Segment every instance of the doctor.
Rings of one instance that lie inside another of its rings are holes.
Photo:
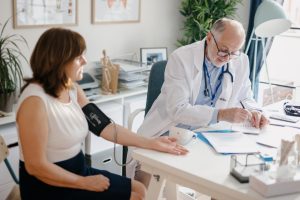
[[[269,120],[260,112],[252,109],[245,109],[241,106],[247,107],[246,101],[255,103],[252,97],[251,84],[249,78],[249,64],[248,57],[241,50],[245,40],[245,32],[240,22],[226,18],[222,18],[215,22],[204,40],[179,48],[172,53],[166,67],[165,76],[165,80],[160,94],[152,106],[138,132],[141,134],[149,137],[158,136],[166,132],[172,126],[176,126],[191,129],[223,121],[240,123],[249,120],[254,127],[261,128],[267,124]]]
[[[171,126],[175,126],[193,130],[198,127],[216,123],[220,121],[235,122],[237,123],[246,121],[250,121],[253,127],[261,128],[268,124],[268,119],[260,112],[254,109],[250,109],[249,105],[257,105],[252,97],[251,84],[249,78],[249,64],[248,57],[241,50],[245,40],[245,32],[241,24],[234,20],[223,18],[215,22],[205,38],[201,41],[185,46],[179,48],[172,53],[166,67],[165,74],[165,79],[160,94],[145,117],[144,121],[138,131],[139,134],[149,137],[157,137],[167,132]],[[135,168],[135,164],[133,161],[131,166],[127,166],[127,175],[133,177],[136,169],[137,171],[136,178],[145,183],[142,179],[145,178],[144,174],[139,174],[141,171]]]

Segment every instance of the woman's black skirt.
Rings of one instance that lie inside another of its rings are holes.
[[[107,171],[95,169],[87,166],[85,162],[84,156],[82,152],[81,152],[72,158],[61,162],[53,163],[59,166],[70,172],[83,176],[95,175],[100,174],[106,177],[110,180],[110,185],[109,189],[102,192],[94,192],[85,190],[68,188],[62,187],[58,187],[49,185],[43,182],[31,175],[26,171],[24,162],[20,161],[19,171],[20,181],[20,188],[22,200],[34,200],[39,199],[48,200],[80,200],[85,199],[94,200],[129,200],[131,192],[131,179],[111,173]]]

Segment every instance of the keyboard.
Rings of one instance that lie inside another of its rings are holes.
[[[274,119],[288,122],[295,123],[299,121],[300,119],[300,117],[296,117],[288,116],[284,114],[271,114],[270,117],[272,119]]]

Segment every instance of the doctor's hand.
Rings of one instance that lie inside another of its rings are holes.
[[[264,116],[261,112],[257,111],[251,111],[252,117],[250,121],[252,126],[258,128],[262,128],[266,126],[268,123],[269,125],[269,121],[266,116]]]
[[[252,113],[249,111],[245,109],[241,108],[229,108],[227,109],[220,109],[218,113],[218,121],[225,121],[233,123],[241,123],[246,121],[252,119]]]
[[[172,137],[164,136],[161,137],[150,139],[149,146],[150,144],[149,149],[155,150],[159,151],[173,154],[178,155],[184,155],[189,152],[188,151],[186,148],[176,143],[176,139]]]

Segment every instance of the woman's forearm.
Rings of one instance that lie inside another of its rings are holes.
[[[53,186],[64,187],[80,189],[85,189],[84,186],[84,182],[83,177],[70,172],[52,163],[45,161],[44,162],[36,163],[28,165],[25,165],[28,172],[40,180],[48,184]]]
[[[147,138],[140,136],[137,134],[119,125],[111,123],[100,133],[103,138],[110,141],[127,146],[132,146],[137,147],[150,149],[151,147],[151,140],[150,140]]]

